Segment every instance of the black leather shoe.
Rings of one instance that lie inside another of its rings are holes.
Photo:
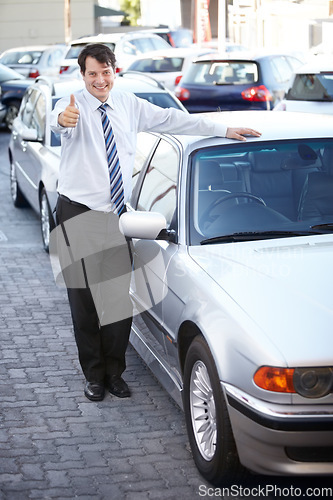
[[[108,382],[107,386],[110,393],[120,398],[124,398],[129,397],[131,396],[131,392],[126,382],[120,376],[116,375],[115,375],[108,378]]]
[[[105,392],[105,388],[103,384],[101,383],[93,382],[89,382],[87,381],[85,386],[84,393],[87,398],[92,401],[102,401],[104,398]]]

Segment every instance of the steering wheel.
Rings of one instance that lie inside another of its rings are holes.
[[[261,198],[257,196],[250,193],[244,192],[232,192],[234,193],[229,193],[224,196],[217,199],[212,202],[204,211],[200,218],[200,225],[206,222],[210,219],[209,214],[210,216],[211,211],[222,203],[231,199],[243,198],[247,198],[260,204],[266,206],[265,201]]]

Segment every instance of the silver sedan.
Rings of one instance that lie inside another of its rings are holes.
[[[237,478],[247,469],[263,474],[292,475],[333,475],[333,359],[332,336],[333,308],[333,119],[328,116],[307,115],[264,112],[218,113],[214,118],[235,125],[249,126],[262,131],[262,137],[240,142],[225,139],[147,134],[140,136],[132,198],[127,211],[120,219],[121,231],[133,240],[133,278],[131,292],[137,310],[130,341],[164,386],[184,410],[189,439],[197,467],[206,479],[217,485]]]

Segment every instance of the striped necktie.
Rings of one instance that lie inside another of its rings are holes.
[[[106,108],[107,104],[102,104],[98,109],[100,110],[103,129],[106,147],[106,151],[108,162],[108,167],[110,179],[111,199],[111,203],[113,206],[113,211],[118,214],[122,211],[124,204],[124,193],[122,176],[115,140],[111,124],[106,112]]]

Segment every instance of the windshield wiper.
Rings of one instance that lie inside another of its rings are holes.
[[[333,231],[333,223],[324,223],[322,224],[318,224],[311,226],[311,229],[322,231],[329,232]]]
[[[305,236],[315,234],[321,234],[313,231],[291,231],[273,230],[268,231],[262,231],[242,232],[234,233],[226,235],[222,235],[210,238],[205,239],[200,242],[201,245],[218,243],[227,242],[233,242],[248,241],[262,239],[279,238],[297,236]],[[315,226],[312,228],[315,229]],[[333,224],[332,227],[333,230]]]

